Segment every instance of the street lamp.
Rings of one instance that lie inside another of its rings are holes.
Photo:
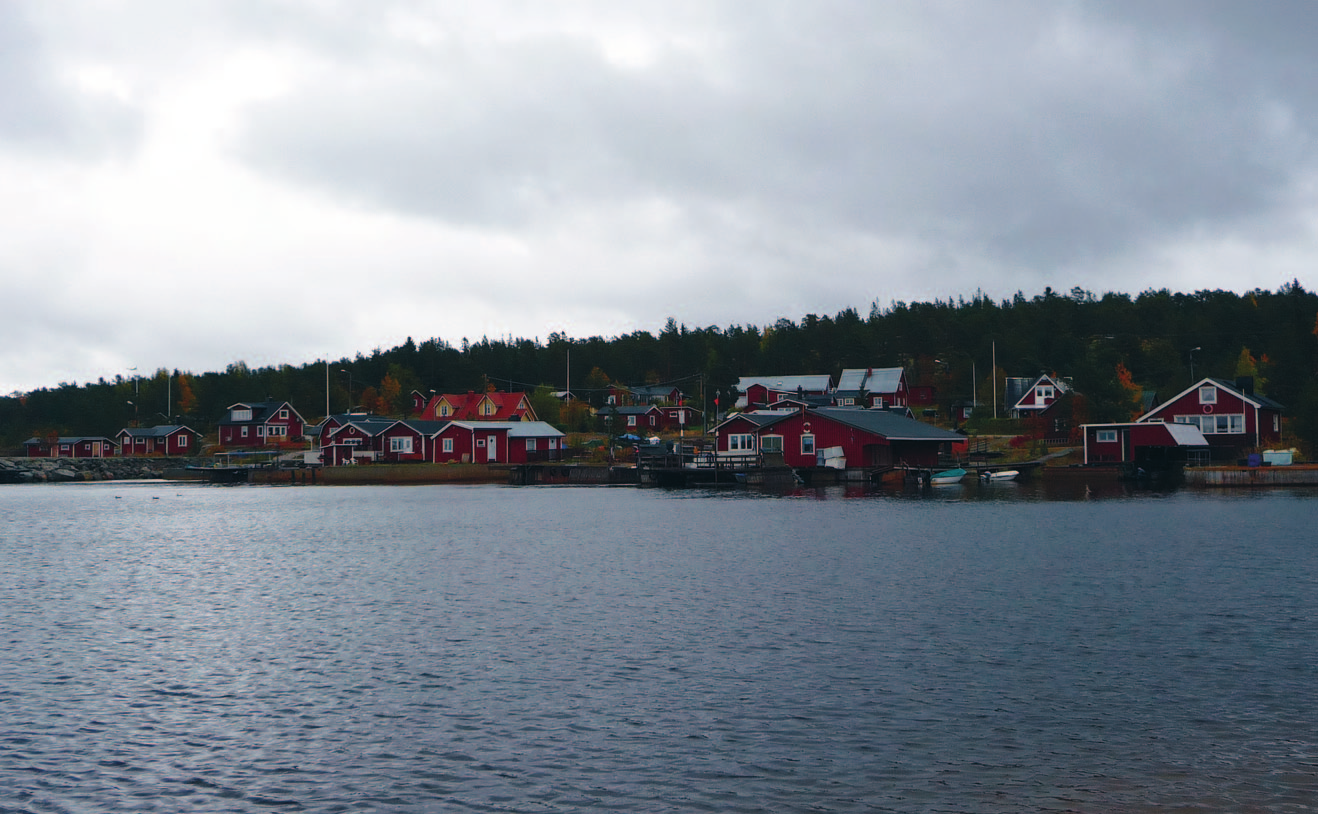
[[[134,427],[139,426],[138,413],[138,406],[133,400],[129,400],[125,403],[134,407],[134,418],[133,423]]]
[[[353,387],[351,370],[341,369],[337,372],[341,374],[346,374],[349,380],[348,391],[348,402],[346,412],[351,414],[352,410],[352,393]]]
[[[1196,347],[1189,350],[1189,363],[1191,384],[1195,383],[1194,372],[1194,359],[1193,355],[1196,351],[1200,351],[1202,347]]]

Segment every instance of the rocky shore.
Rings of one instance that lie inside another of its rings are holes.
[[[91,481],[162,479],[168,470],[181,470],[188,466],[201,463],[200,459],[192,458],[44,458],[10,457],[0,459],[0,483],[49,483]]]

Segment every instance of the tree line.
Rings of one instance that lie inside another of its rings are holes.
[[[405,416],[414,389],[424,394],[490,389],[529,391],[540,415],[571,430],[587,428],[588,406],[602,406],[610,385],[676,383],[699,410],[712,410],[716,395],[726,410],[739,377],[828,373],[835,378],[846,368],[904,366],[911,384],[935,387],[943,416],[949,404],[977,397],[982,415],[992,413],[992,393],[1004,396],[1006,378],[1051,374],[1068,378],[1085,401],[1085,416],[1092,422],[1129,420],[1146,390],[1173,397],[1201,377],[1253,377],[1256,389],[1284,405],[1291,428],[1304,439],[1318,439],[1318,297],[1294,281],[1275,291],[1174,293],[1166,290],[1096,295],[1081,288],[996,300],[985,295],[928,302],[872,302],[866,315],[851,307],[831,316],[808,314],[796,321],[784,317],[772,324],[691,327],[670,318],[662,331],[575,338],[557,332],[544,340],[483,338],[454,345],[437,337],[327,362],[251,368],[239,360],[220,372],[158,371],[150,376],[58,385],[0,399],[0,448],[14,452],[27,437],[50,435],[113,435],[126,426],[180,422],[210,433],[230,403],[286,399],[309,420],[352,408]],[[570,390],[581,400],[576,409],[562,410],[552,391]]]

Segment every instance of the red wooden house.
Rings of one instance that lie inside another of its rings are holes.
[[[451,462],[474,463],[523,463],[562,459],[564,434],[545,422],[532,421],[495,422],[491,421],[452,421],[433,436],[432,461],[439,463]]]
[[[905,407],[912,403],[904,369],[900,367],[885,368],[844,369],[833,394],[833,405],[838,406],[857,406],[882,408],[893,407]]]
[[[1270,446],[1280,444],[1282,405],[1254,392],[1252,379],[1243,377],[1235,383],[1207,377],[1138,418],[1139,423],[1154,422],[1188,424],[1199,428],[1211,447],[1227,449]]]
[[[690,430],[699,424],[702,413],[692,407],[682,404],[666,405],[658,407],[662,414],[661,427],[667,430]]]
[[[161,456],[182,456],[199,454],[198,443],[199,433],[185,426],[177,425],[163,425],[149,428],[125,428],[117,434],[121,457]]]
[[[423,420],[442,421],[514,421],[518,420],[533,421],[539,420],[526,394],[522,392],[481,392],[469,391],[465,394],[439,394],[431,398],[419,417]]]
[[[321,426],[320,444],[322,451],[322,462],[327,466],[337,466],[352,463],[367,463],[380,459],[380,445],[378,438],[385,430],[397,423],[395,419],[363,414],[329,416]]]
[[[914,466],[932,467],[937,465],[940,453],[949,449],[952,443],[964,443],[965,437],[889,411],[841,407],[825,407],[746,413],[733,416],[715,428],[719,454],[781,453],[786,464],[795,468],[810,468],[818,465],[825,450],[838,450],[849,468],[882,468],[904,463]]]
[[[1045,374],[1040,376],[1024,389],[1018,400],[1014,403],[1011,409],[1015,417],[1027,417],[1041,415],[1062,397],[1070,388],[1066,382],[1058,378]]]
[[[830,376],[826,374],[807,375],[754,377],[741,377],[735,388],[740,393],[735,405],[738,409],[753,409],[759,407],[770,407],[782,399],[795,399],[823,404],[831,403],[832,386]]]
[[[224,447],[259,446],[302,440],[306,422],[288,402],[273,402],[236,403],[228,408],[223,419],[219,423],[219,444]]]
[[[665,427],[665,414],[663,409],[655,405],[636,405],[638,406],[604,407],[597,412],[597,416],[611,422],[612,431],[620,433],[627,432],[639,433],[644,432],[655,432]]]
[[[116,444],[114,440],[104,437],[73,437],[41,438],[33,437],[24,442],[26,456],[31,457],[57,457],[94,458],[113,457],[116,453]]]
[[[1158,466],[1171,462],[1184,463],[1195,451],[1206,451],[1209,443],[1198,427],[1193,425],[1152,421],[1143,423],[1135,422],[1081,425],[1084,432],[1084,464],[1122,463],[1147,463]]]

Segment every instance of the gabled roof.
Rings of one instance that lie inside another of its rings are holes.
[[[1031,409],[1038,408],[1033,402],[1034,389],[1040,385],[1046,383],[1054,386],[1058,397],[1065,393],[1070,391],[1070,386],[1063,379],[1054,377],[1047,374],[1043,374],[1032,381],[1030,385],[1023,390],[1020,396],[1012,408]],[[1031,397],[1031,403],[1027,405],[1022,404],[1027,397]]]
[[[493,430],[506,430],[509,437],[564,437],[565,433],[555,428],[547,422],[539,421],[451,421],[446,426],[462,428],[470,431]]]
[[[194,435],[199,435],[196,431],[182,425],[158,425],[158,426],[147,428],[126,428],[120,431],[117,435],[122,435],[126,434],[133,438],[167,437],[181,430],[186,431]]]
[[[750,412],[736,413],[730,415],[717,425],[714,429],[716,433],[729,423],[741,420],[754,424],[757,429],[761,429],[789,417],[800,413],[800,409],[763,409]]]
[[[850,407],[811,408],[810,414],[822,417],[893,440],[952,441],[965,441],[965,435],[948,431],[887,410],[873,410]]]
[[[87,441],[101,441],[117,445],[117,442],[112,439],[102,436],[79,436],[77,437],[58,437],[53,443],[59,445],[72,445]],[[47,443],[47,439],[35,437],[25,440],[24,445],[41,444]]]
[[[831,388],[831,377],[827,374],[811,374],[805,375],[741,377],[735,387],[740,393],[746,393],[751,386],[760,385],[768,389],[779,392],[794,392],[799,389],[808,392],[828,392]]]
[[[535,419],[534,410],[524,392],[504,392],[500,391],[480,392],[470,391],[464,394],[436,394],[425,406],[422,414],[437,420],[473,420],[494,421],[507,420],[517,414],[517,409],[525,402],[526,414]],[[478,407],[486,398],[495,406],[495,412],[487,417],[479,414]],[[440,401],[446,402],[453,407],[453,414],[448,416],[440,416],[437,411]]]
[[[396,423],[397,419],[375,416],[354,415],[347,417],[348,420],[341,422],[340,426],[333,429],[330,434],[331,438],[350,427],[354,428],[368,436],[373,436],[378,434]]]
[[[652,412],[662,413],[662,409],[656,405],[650,404],[648,405],[624,406],[608,406],[601,408],[597,411],[597,415],[643,415]]]
[[[221,425],[260,424],[265,423],[281,409],[287,409],[305,425],[307,421],[286,401],[267,401],[263,402],[241,402],[230,405],[225,411],[225,417],[217,423]],[[233,410],[237,408],[246,408],[252,410],[252,419],[248,421],[233,421],[232,416]]]
[[[1144,422],[1171,406],[1184,397],[1196,391],[1204,385],[1210,384],[1233,395],[1258,408],[1271,409],[1280,412],[1284,410],[1283,405],[1265,396],[1256,394],[1252,395],[1247,394],[1233,383],[1225,380],[1209,377],[1205,377],[1191,386],[1170,399],[1164,401],[1137,419],[1138,422]]]
[[[872,394],[896,393],[904,375],[904,369],[900,367],[882,368],[845,369],[839,378],[836,390],[838,394],[853,394],[863,390]]]

